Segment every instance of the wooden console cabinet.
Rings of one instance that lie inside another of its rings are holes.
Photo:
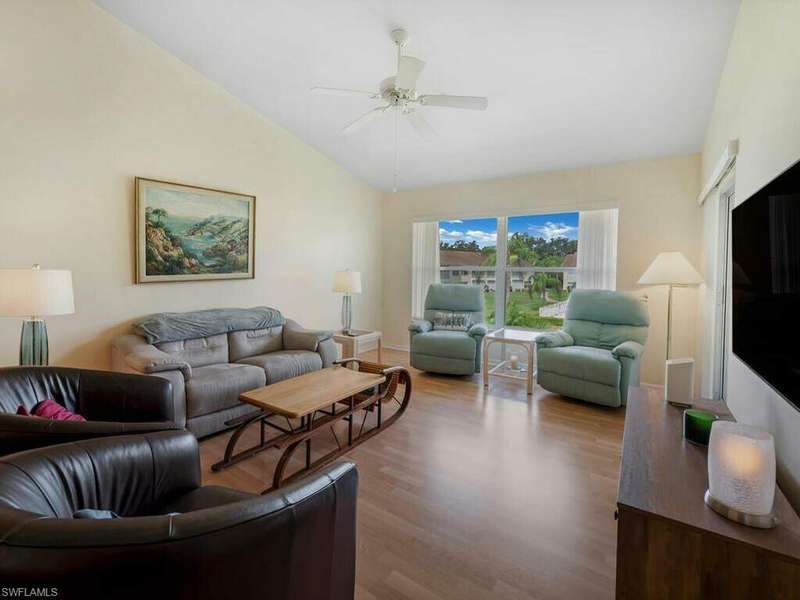
[[[743,599],[800,600],[800,521],[782,493],[777,489],[776,512],[780,522],[776,528],[769,530],[752,529],[729,521],[706,507],[703,498],[707,485],[707,450],[684,440],[682,436],[682,410],[666,404],[659,389],[631,388],[627,407],[617,509],[618,523],[616,597],[621,600],[736,600]],[[700,406],[721,414],[728,414],[721,403]]]

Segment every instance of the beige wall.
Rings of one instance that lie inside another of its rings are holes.
[[[503,216],[580,209],[619,207],[618,290],[642,290],[635,283],[659,251],[680,250],[696,265],[699,254],[700,212],[696,199],[699,192],[700,156],[693,155],[530,175],[516,178],[430,187],[384,196],[383,229],[384,299],[383,322],[387,345],[408,347],[406,327],[410,318],[411,291],[411,224],[415,221],[484,216]],[[647,289],[652,321],[651,332],[644,359],[643,382],[662,383],[666,324],[666,294],[663,288]],[[695,347],[694,324],[696,302],[693,290],[677,290],[675,297],[674,355],[693,356]]]
[[[43,267],[73,269],[77,314],[50,318],[51,356],[56,364],[108,367],[110,337],[126,328],[132,318],[152,312],[264,304],[274,306],[308,326],[336,327],[339,316],[339,300],[331,291],[333,271],[347,267],[362,271],[365,293],[356,300],[357,326],[379,327],[381,316],[381,199],[379,193],[100,9],[84,0],[3,0],[0,11],[0,267],[26,267],[38,261]],[[231,190],[257,195],[256,280],[133,285],[133,179],[136,175]],[[0,318],[0,364],[16,364],[20,321]]]
[[[800,37],[796,31],[800,19],[800,3],[794,0],[743,0],[741,6],[704,145],[703,160],[704,178],[708,176],[728,140],[738,138],[740,143],[735,175],[736,203],[741,202],[800,158]],[[775,435],[779,466],[779,479],[796,507],[800,506],[800,412],[775,393],[740,361],[728,351],[727,402],[738,420],[766,427]],[[713,236],[706,236],[704,245],[713,246]]]

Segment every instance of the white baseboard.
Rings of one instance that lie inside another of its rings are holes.
[[[411,348],[402,346],[383,344],[383,348],[400,351],[409,352]]]

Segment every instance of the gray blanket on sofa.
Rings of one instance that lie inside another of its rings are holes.
[[[284,318],[278,310],[267,307],[247,308],[226,308],[177,313],[156,313],[140,319],[133,324],[134,331],[146,338],[148,343],[153,344],[212,336],[233,331],[263,329],[284,324]]]

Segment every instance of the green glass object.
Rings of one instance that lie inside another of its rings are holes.
[[[707,446],[709,442],[712,424],[719,418],[717,415],[708,411],[697,409],[686,409],[683,414],[683,434],[685,439],[696,444]]]
[[[48,363],[48,341],[46,323],[40,319],[27,319],[23,321],[21,335],[19,364],[22,366],[46,366]]]

